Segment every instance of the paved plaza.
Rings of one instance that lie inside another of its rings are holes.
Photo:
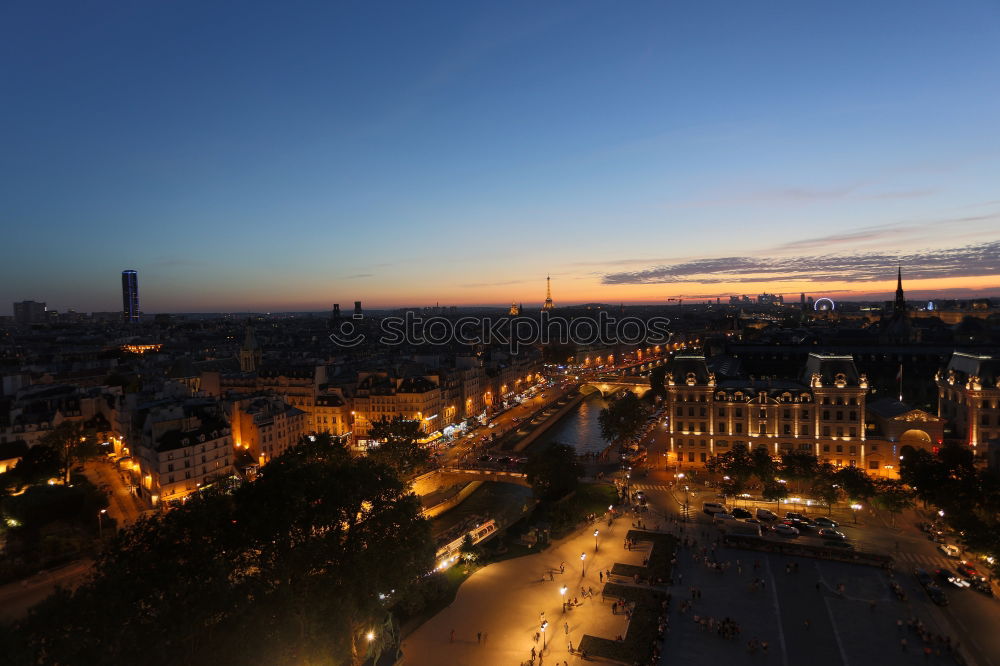
[[[657,523],[689,543],[680,548],[671,594],[670,628],[663,645],[662,664],[772,664],[784,666],[861,666],[869,664],[955,664],[954,658],[938,636],[956,639],[951,625],[908,575],[899,574],[899,581],[907,593],[907,602],[899,601],[891,591],[887,572],[867,566],[717,547],[718,532],[708,523],[679,523],[666,505],[642,516],[648,527]],[[545,638],[547,648],[535,664],[579,664],[585,661],[567,650],[570,640],[575,647],[584,633],[610,639],[626,634],[626,617],[612,614],[612,601],[601,601],[599,572],[609,569],[617,562],[641,566],[649,545],[628,551],[622,541],[635,518],[621,517],[610,530],[601,522],[600,549],[594,554],[593,525],[583,527],[541,553],[494,564],[477,571],[462,585],[453,604],[423,625],[404,641],[404,663],[409,666],[449,664],[520,665],[542,652],[542,640],[533,640],[543,618],[549,622]],[[564,614],[561,610],[559,589],[568,586],[567,598],[579,597],[580,605]],[[740,628],[737,636],[723,637],[717,627],[723,620]],[[594,587],[594,598],[581,598],[580,587]],[[586,553],[586,576],[581,579],[580,552]]]

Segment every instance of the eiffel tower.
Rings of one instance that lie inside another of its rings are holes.
[[[542,311],[550,311],[554,309],[554,305],[551,294],[550,276],[547,276],[546,298],[542,307]]]

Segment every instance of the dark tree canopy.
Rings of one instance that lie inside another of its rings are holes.
[[[416,442],[421,437],[420,422],[397,416],[391,419],[384,418],[371,424],[369,432],[371,438],[379,443],[368,450],[368,456],[371,460],[392,467],[401,477],[409,477],[424,471],[430,463],[430,453]]]
[[[352,459],[341,446],[317,438],[316,442],[306,441],[265,466],[258,480],[228,492],[218,487],[202,492],[177,509],[147,517],[119,533],[97,561],[93,580],[72,593],[63,593],[42,604],[15,628],[25,653],[44,663],[126,663],[171,664],[266,663],[270,664],[357,663],[364,657],[364,633],[384,620],[387,610],[377,594],[395,590],[400,597],[433,567],[434,550],[428,522],[421,517],[419,501],[390,468],[366,458]]]
[[[602,437],[607,441],[611,442],[621,439],[627,439],[639,433],[643,427],[649,415],[649,407],[632,392],[627,392],[616,399],[612,400],[608,406],[602,410],[599,416],[599,421]]]
[[[560,444],[555,444],[530,454],[525,469],[528,481],[534,491],[536,497],[543,500],[557,499],[576,489],[578,485],[582,470],[576,458],[576,450],[569,446]]]

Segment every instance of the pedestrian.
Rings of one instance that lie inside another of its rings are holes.
[[[565,634],[568,635],[569,631],[569,626],[567,621],[564,625]]]
[[[604,574],[603,571],[599,571],[599,582],[602,583],[603,583]]]
[[[536,656],[536,650],[534,646],[532,646],[531,651],[531,659],[534,660]]]
[[[569,640],[568,643],[568,652],[572,654],[573,652],[573,647],[572,640]]]
[[[477,643],[480,644],[482,643],[482,634],[481,632],[477,632]]]

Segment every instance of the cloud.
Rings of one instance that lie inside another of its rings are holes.
[[[902,224],[896,223],[870,226],[860,228],[854,231],[788,242],[775,247],[774,251],[791,250],[802,250],[815,247],[823,247],[839,244],[849,244],[879,240],[890,238],[897,239],[902,236],[936,230],[945,225],[964,225],[972,223],[996,219],[1000,217],[996,214],[939,219],[916,224]],[[991,235],[996,234],[990,230]]]
[[[981,276],[1000,273],[1000,240],[957,247],[929,249],[907,254],[861,253],[789,256],[785,257],[728,257],[710,258],[653,267],[646,270],[605,274],[602,279],[603,284],[619,285],[638,284],[700,283],[799,282],[806,280],[836,282],[872,282],[891,278],[895,266],[904,265],[907,279],[920,279]]]
[[[340,279],[348,280],[361,279],[370,277],[374,277],[374,274],[370,273],[360,273],[357,274],[346,276]]]

